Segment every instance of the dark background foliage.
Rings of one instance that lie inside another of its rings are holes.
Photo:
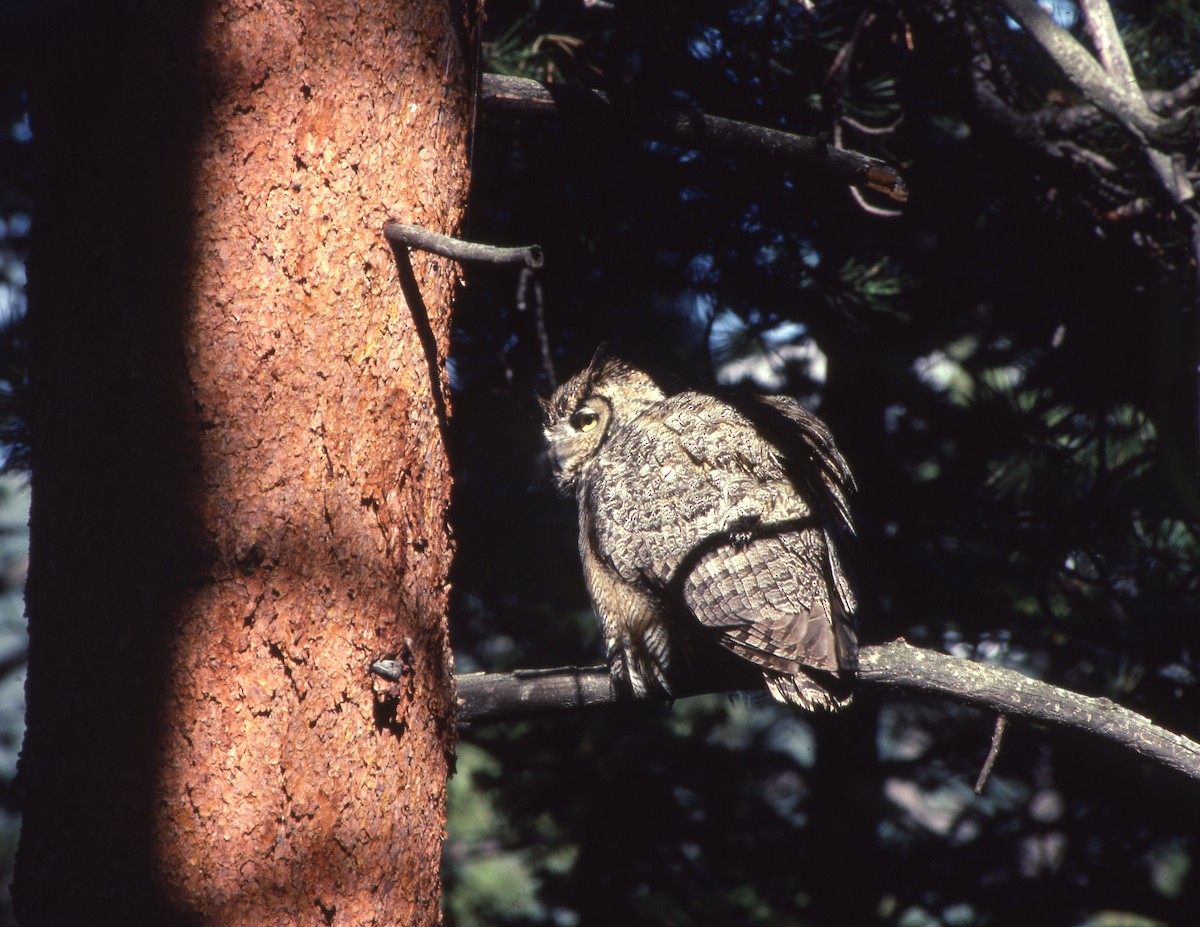
[[[23,91],[5,79],[0,69],[0,459],[11,471],[0,475],[0,884],[9,884],[19,829],[19,800],[12,783],[23,731],[26,640],[23,601],[23,587],[27,560],[28,490],[22,470],[27,465],[27,359],[24,337],[25,303],[25,266],[32,223],[30,127],[26,115],[27,102]],[[10,923],[12,917],[7,892],[0,892],[0,923]]]
[[[1044,55],[985,0],[821,0],[814,15],[797,1],[488,0],[482,63],[486,70],[605,90],[620,112],[670,106],[815,135],[897,165],[913,194],[903,208],[869,193],[863,202],[814,169],[682,149],[609,125],[523,124],[480,112],[467,237],[504,244],[541,242],[548,260],[538,273],[469,267],[458,304],[452,356],[456,559],[453,640],[459,671],[599,663],[602,649],[577,564],[574,503],[555,494],[544,467],[537,398],[584,365],[599,342],[702,387],[718,382],[799,395],[830,423],[857,475],[862,636],[867,643],[899,637],[1117,700],[1192,738],[1200,737],[1196,286],[1187,219],[1163,197],[1138,145],[1106,118],[1069,119],[1080,98]],[[971,793],[994,719],[954,704],[867,689],[838,717],[809,717],[754,698],[717,698],[463,731],[446,852],[447,918],[452,925],[1000,925],[1021,922],[1103,927],[1200,924],[1200,804],[1189,782],[1094,737],[1013,725],[983,795]],[[24,466],[23,268],[30,227],[30,133],[19,79],[6,72],[0,99],[0,422],[11,465]],[[1169,92],[1193,75],[1200,52],[1200,13],[1190,0],[1129,0],[1113,4],[1142,87]],[[18,721],[0,732],[0,812],[16,809],[9,782]],[[0,656],[0,686],[19,685],[24,647],[16,633]],[[1196,176],[1195,139],[1176,150]],[[0,842],[10,849],[16,825],[2,817]]]
[[[458,306],[453,356],[456,565],[453,637],[460,670],[592,664],[602,653],[577,566],[573,501],[556,496],[544,470],[536,397],[584,365],[600,341],[696,384],[733,383],[803,396],[830,424],[856,472],[863,639],[896,638],[1011,667],[1089,694],[1109,696],[1195,738],[1198,617],[1194,275],[1186,222],[1160,194],[1136,144],[1103,118],[1067,134],[1029,138],[981,103],[978,63],[1010,114],[1056,117],[1080,100],[1042,53],[987,3],[823,2],[814,16],[796,2],[512,2],[487,4],[486,70],[603,89],[621,110],[673,106],[829,138],[900,167],[913,195],[903,208],[867,193],[867,209],[842,186],[813,171],[680,149],[614,127],[519,124],[480,113],[468,237],[500,243],[541,242],[548,260],[535,276],[470,268]],[[1045,924],[1188,924],[1200,917],[1196,799],[1189,783],[1095,739],[1023,727],[1011,730],[984,795],[971,794],[993,719],[954,705],[864,690],[852,710],[834,718],[804,717],[758,700],[717,698],[464,732],[447,852],[448,916],[453,924],[1006,924],[1028,915]],[[1118,15],[1143,88],[1172,90],[1194,73],[1200,14],[1179,2],[1118,4]],[[1194,140],[1181,154],[1196,169]]]

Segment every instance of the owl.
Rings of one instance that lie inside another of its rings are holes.
[[[609,667],[618,690],[634,695],[718,686],[743,689],[765,687],[776,700],[810,709],[838,709],[850,700],[857,661],[854,594],[839,553],[854,529],[847,500],[854,487],[852,475],[825,424],[786,396],[720,396],[694,391],[669,392],[648,374],[600,350],[586,370],[564,383],[543,406],[545,436],[559,485],[577,499],[580,553],[586,585],[606,641]]]

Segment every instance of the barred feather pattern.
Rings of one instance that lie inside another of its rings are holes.
[[[673,681],[716,666],[738,675],[751,668],[774,699],[808,709],[835,710],[849,701],[857,663],[856,600],[841,552],[854,530],[848,502],[855,483],[826,425],[788,396],[721,396],[692,391],[668,393],[647,373],[600,353],[587,369],[563,385],[544,406],[546,436],[561,487],[575,495],[579,512],[579,546],[587,589],[605,635],[610,668],[618,686],[629,693],[671,692]]]

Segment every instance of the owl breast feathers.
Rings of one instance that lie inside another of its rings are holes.
[[[649,375],[619,360],[598,355],[588,368],[561,386],[544,406],[546,438],[561,486],[576,495],[579,513],[579,546],[587,588],[607,642],[609,667],[619,688],[633,695],[713,684],[736,688],[764,685],[777,700],[806,707],[835,710],[849,701],[857,659],[854,597],[838,548],[853,531],[847,499],[854,481],[826,426],[791,398],[779,396],[724,397],[686,390],[669,395]]]

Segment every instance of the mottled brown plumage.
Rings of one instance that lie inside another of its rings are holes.
[[[619,687],[636,695],[652,689],[671,693],[674,682],[717,673],[736,685],[759,675],[775,699],[809,708],[835,709],[848,702],[856,664],[855,598],[839,556],[839,545],[853,530],[847,502],[854,481],[826,426],[791,398],[779,396],[721,397],[687,390],[669,395],[648,374],[600,352],[589,367],[560,387],[545,405],[545,433],[562,488],[575,492],[579,509],[580,551],[588,591],[603,628],[611,671]]]

